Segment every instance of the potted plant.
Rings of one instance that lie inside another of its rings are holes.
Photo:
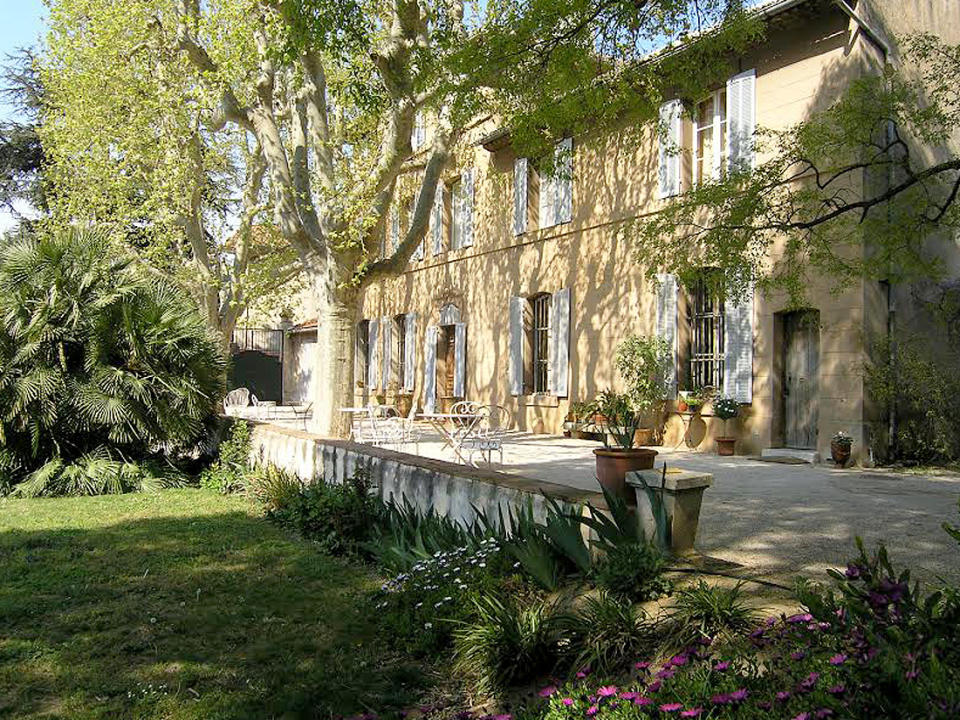
[[[593,411],[591,404],[583,401],[575,401],[570,404],[566,420],[571,424],[568,431],[571,438],[581,439],[586,434],[582,428],[591,418]]]
[[[684,412],[688,411],[695,414],[700,410],[704,402],[704,391],[697,389],[693,390],[681,391],[678,401],[678,412]]]
[[[396,396],[396,403],[398,412],[401,417],[409,417],[413,404],[413,393],[406,390],[399,390]]]
[[[626,486],[626,474],[633,471],[652,468],[657,452],[651,449],[634,447],[634,438],[639,423],[637,413],[633,410],[628,395],[606,391],[600,395],[595,403],[597,413],[603,416],[605,422],[601,427],[603,437],[604,447],[595,449],[597,477],[599,483],[610,492],[615,494],[631,504],[635,504],[635,494]]]
[[[841,430],[834,435],[831,440],[831,456],[834,462],[840,467],[844,467],[850,458],[853,439],[850,435]]]
[[[668,345],[663,338],[638,335],[629,335],[617,348],[615,356],[616,367],[626,386],[625,394],[630,408],[639,421],[650,420],[654,427],[645,427],[641,426],[637,428],[635,445],[639,447],[651,444],[653,436],[659,429],[663,411],[667,396],[667,386],[665,379],[671,360],[671,356]]]
[[[717,437],[717,441],[718,455],[725,456],[731,456],[735,454],[735,448],[736,438],[727,435],[727,421],[737,416],[739,412],[739,404],[734,398],[728,397],[722,397],[714,401],[713,408],[714,415],[724,421],[724,435]]]

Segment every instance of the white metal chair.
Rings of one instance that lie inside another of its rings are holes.
[[[304,406],[292,405],[295,418],[303,423],[303,428],[305,432],[308,430],[308,421],[312,416],[313,402],[310,402]]]
[[[258,419],[270,420],[274,419],[276,411],[276,403],[272,401],[262,401],[258,399],[256,395],[251,393],[250,398],[251,405],[256,408],[260,408],[256,412]]]
[[[370,421],[372,433],[368,443],[375,446],[388,446],[399,447],[404,445],[406,437],[405,419],[397,415],[379,416],[375,411],[370,414]]]
[[[223,400],[224,413],[229,414],[238,414],[232,409],[237,408],[244,408],[249,406],[251,394],[249,389],[241,387],[233,389],[227,393]]]
[[[468,462],[475,467],[474,454],[479,452],[481,457],[488,465],[492,465],[492,454],[497,451],[499,458],[499,464],[503,465],[503,446],[504,438],[509,430],[509,414],[505,408],[495,405],[488,405],[479,407],[478,412],[481,417],[478,425],[471,434],[462,441],[461,449],[467,452]]]

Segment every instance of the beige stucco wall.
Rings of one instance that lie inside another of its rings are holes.
[[[413,264],[402,277],[368,288],[363,300],[362,317],[376,318],[414,311],[418,313],[415,403],[422,404],[425,328],[438,322],[439,309],[450,301],[457,305],[467,326],[466,397],[502,405],[512,412],[521,430],[559,433],[570,401],[591,399],[601,388],[621,386],[613,366],[614,348],[630,333],[655,334],[656,294],[632,245],[624,222],[656,208],[657,143],[650,129],[625,128],[600,135],[574,138],[572,223],[515,237],[512,230],[512,152],[509,148],[492,153],[475,145],[471,162],[476,169],[475,246],[433,257],[428,244],[426,260]],[[852,76],[878,64],[877,52],[857,34],[851,21],[836,10],[774,24],[765,44],[735,63],[732,72],[757,68],[757,125],[783,129],[834,101]],[[871,337],[886,330],[886,296],[879,284],[865,283],[834,295],[825,281],[809,279],[810,307],[820,312],[821,329],[819,435],[818,450],[828,456],[830,437],[840,429],[854,435],[857,452],[865,456],[870,440],[866,425],[879,412],[864,399],[862,370]],[[572,306],[569,398],[511,397],[508,384],[509,298],[562,289],[572,289]],[[785,297],[755,297],[753,402],[737,421],[738,452],[751,453],[783,443],[778,408],[782,396],[775,317],[788,306]],[[670,414],[665,441],[713,451],[712,438],[723,430],[706,409],[701,421]],[[473,141],[494,128],[490,124],[475,130]]]

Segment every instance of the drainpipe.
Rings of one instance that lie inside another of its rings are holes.
[[[884,67],[889,64],[892,52],[890,46],[882,36],[853,8],[844,0],[834,0],[834,4],[852,20],[854,21],[864,36],[880,50]],[[892,366],[895,359],[895,341],[894,337],[895,323],[895,300],[893,294],[892,282],[888,279],[885,283],[885,289],[887,312],[886,325],[888,344],[888,360]],[[895,443],[896,434],[898,426],[896,398],[893,397],[888,408],[888,440],[892,448]],[[892,121],[887,123],[886,132],[888,143],[892,143],[894,139],[894,127]],[[888,187],[892,186],[894,181],[892,165],[887,172]],[[887,203],[887,216],[889,221],[891,215],[889,203]],[[873,448],[869,447],[869,453],[873,460]]]

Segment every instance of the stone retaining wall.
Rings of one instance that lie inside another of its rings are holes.
[[[340,440],[329,439],[292,429],[251,421],[251,460],[255,463],[269,463],[294,474],[308,482],[323,478],[327,482],[341,483],[359,468],[369,469],[383,499],[406,499],[422,510],[431,508],[458,521],[468,523],[475,518],[474,506],[495,519],[500,507],[505,518],[509,508],[515,509],[531,501],[536,519],[544,520],[546,495],[570,506],[588,503],[599,509],[607,509],[602,494],[508,474],[485,468],[476,468]]]

